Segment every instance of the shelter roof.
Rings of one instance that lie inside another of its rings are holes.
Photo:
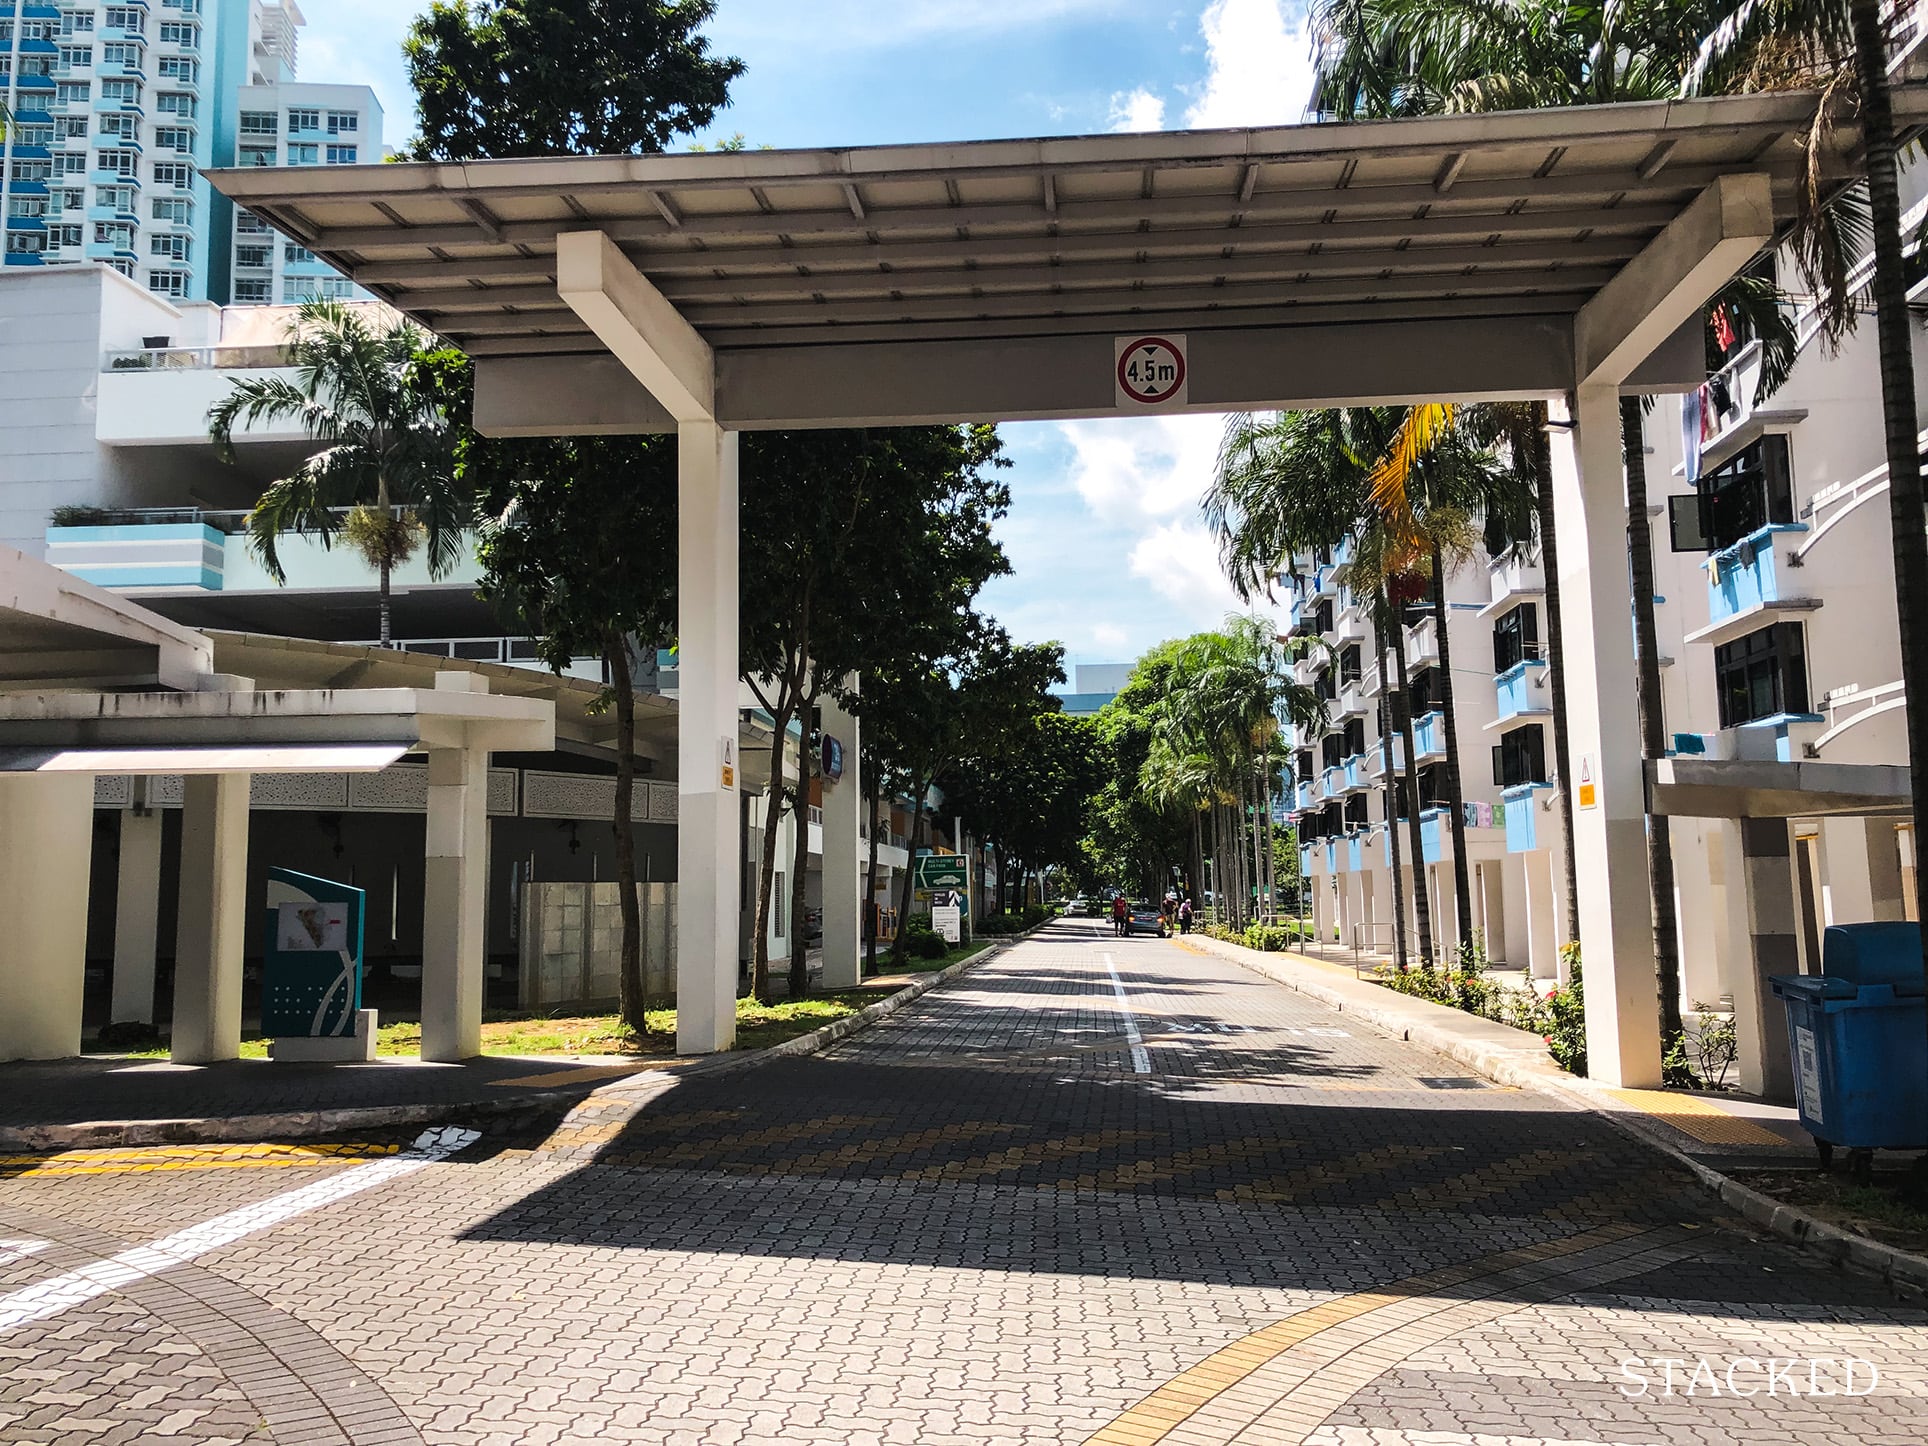
[[[604,352],[604,345],[557,291],[557,233],[601,229],[718,352],[802,343],[1132,332],[1158,326],[1298,325],[1338,319],[1573,314],[1720,175],[1752,170],[1770,178],[1777,223],[1793,219],[1815,100],[1800,93],[1313,126],[869,148],[213,171],[219,189],[422,323],[481,357]],[[1896,111],[1904,131],[1928,119],[1928,94],[1902,87]],[[1840,126],[1823,168],[1847,180],[1856,134]]]

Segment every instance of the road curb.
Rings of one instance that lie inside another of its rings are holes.
[[[234,1116],[88,1122],[0,1128],[0,1152],[28,1154],[67,1150],[316,1139],[354,1132],[396,1130],[459,1122],[483,1122],[513,1125],[568,1111],[593,1097],[619,1093],[639,1076],[628,1076],[590,1090],[555,1090],[528,1092],[501,1099],[284,1112]],[[650,1082],[748,1068],[769,1059],[815,1053],[876,1024],[922,995],[1037,932],[1033,930],[1000,940],[975,955],[916,981],[852,1015],[804,1035],[767,1048],[681,1061],[639,1074]]]
[[[1366,1022],[1388,1034],[1429,1048],[1497,1083],[1552,1094],[1583,1107],[1687,1169],[1705,1189],[1756,1227],[1832,1263],[1876,1276],[1900,1294],[1928,1295],[1928,1259],[1845,1230],[1753,1189],[1686,1153],[1637,1112],[1615,1107],[1601,1097],[1603,1087],[1565,1073],[1544,1054],[1544,1042],[1536,1036],[1415,996],[1397,994],[1373,983],[1323,979],[1318,962],[1290,953],[1266,954],[1199,934],[1190,937],[1206,951]],[[1512,1045],[1492,1036],[1493,1030],[1519,1037]],[[1362,990],[1385,996],[1379,1003]]]

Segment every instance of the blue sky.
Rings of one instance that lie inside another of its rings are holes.
[[[716,49],[743,57],[748,67],[714,133],[782,147],[851,145],[1279,123],[1298,120],[1310,87],[1310,59],[1302,0],[738,0],[721,0],[710,33]],[[1156,641],[1212,625],[1234,605],[1196,511],[1222,424],[1216,417],[1177,417],[1005,426],[1015,504],[1003,533],[1016,573],[987,589],[985,605],[1024,641],[1063,641],[1072,661],[1130,660]],[[300,69],[304,80],[369,83],[384,103],[392,145],[407,139],[414,112],[398,47],[416,6],[407,0],[305,0]]]

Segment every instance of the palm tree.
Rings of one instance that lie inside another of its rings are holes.
[[[316,538],[327,548],[340,536],[380,574],[379,635],[382,646],[391,645],[391,574],[425,544],[430,573],[440,578],[463,556],[463,530],[471,519],[455,480],[449,428],[435,386],[416,367],[426,336],[407,322],[372,326],[367,311],[332,299],[303,303],[288,324],[285,348],[293,374],[237,379],[208,413],[209,434],[222,461],[235,461],[234,429],[265,421],[298,421],[319,448],[288,476],[270,484],[246,519],[252,548],[278,584],[287,580],[276,544],[286,532]]]

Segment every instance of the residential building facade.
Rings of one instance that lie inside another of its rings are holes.
[[[245,286],[236,287],[233,266],[238,250],[235,209],[207,186],[204,170],[243,163],[242,123],[272,110],[280,123],[316,112],[314,163],[380,157],[381,111],[367,87],[301,86],[294,81],[301,13],[292,0],[140,0],[109,4],[13,0],[0,8],[0,93],[14,119],[0,147],[5,204],[0,210],[0,256],[8,267],[28,268],[94,262],[110,267],[154,294],[180,301],[277,300],[346,287],[339,277],[306,260],[286,261],[279,243],[268,247],[271,268],[248,270]],[[353,141],[325,140],[330,117],[351,130]],[[305,159],[309,142],[301,141],[285,155]]]

